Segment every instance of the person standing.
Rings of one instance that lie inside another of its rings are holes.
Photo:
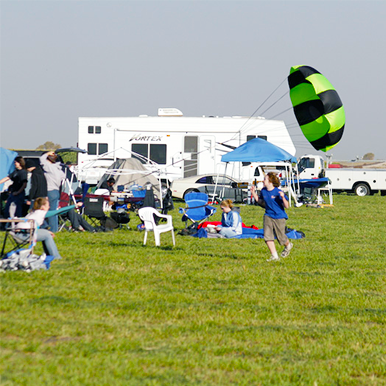
[[[40,165],[36,165],[33,161],[26,161],[26,167],[27,171],[31,173],[31,176],[28,182],[26,191],[28,192],[27,199],[28,199],[27,203],[32,207],[35,199],[39,197],[47,197],[47,182],[43,171]]]
[[[253,184],[251,190],[252,194],[256,201],[257,205],[261,206],[266,209],[263,222],[264,234],[264,239],[271,253],[271,257],[266,261],[278,261],[279,259],[274,240],[275,240],[275,234],[280,245],[284,245],[284,249],[281,254],[281,257],[287,257],[294,245],[289,240],[285,233],[286,223],[288,216],[285,211],[289,206],[288,198],[283,191],[279,189],[280,183],[279,179],[275,173],[269,172],[264,178],[264,187],[261,191],[259,196],[257,195],[255,186]]]
[[[49,202],[50,210],[56,210],[58,207],[60,196],[60,190],[61,184],[63,179],[65,179],[65,174],[62,169],[57,156],[53,150],[49,152],[45,153],[40,157],[40,162],[43,169],[45,173],[45,177],[47,182],[47,194]],[[58,216],[51,216],[48,220],[51,232],[56,233],[58,230]]]
[[[23,208],[25,197],[25,189],[27,184],[28,176],[27,172],[25,169],[25,161],[22,156],[17,156],[14,161],[15,169],[10,175],[0,180],[0,184],[12,179],[13,184],[9,188],[9,196],[6,203],[4,210],[4,214],[5,218],[14,217],[14,216],[21,217],[23,216]],[[15,213],[10,213],[10,207],[13,202],[15,206]]]

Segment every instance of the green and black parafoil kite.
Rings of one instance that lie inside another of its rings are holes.
[[[340,140],[343,134],[345,123],[345,114],[343,105],[338,94],[332,85],[323,75],[313,68],[309,66],[300,65],[292,67],[288,79],[291,100],[296,118],[305,136],[314,148],[325,152],[333,148]]]

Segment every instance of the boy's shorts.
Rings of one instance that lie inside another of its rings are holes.
[[[263,225],[264,229],[264,241],[271,241],[275,240],[275,235],[280,245],[284,245],[288,242],[288,238],[285,233],[286,223],[286,219],[274,219],[268,216],[264,215]]]

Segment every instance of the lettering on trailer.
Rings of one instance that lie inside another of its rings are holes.
[[[134,141],[154,142],[156,142],[162,141],[162,136],[145,136],[141,134],[137,134],[133,136],[132,137],[129,141],[129,142]]]

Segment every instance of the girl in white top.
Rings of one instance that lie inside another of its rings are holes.
[[[36,234],[36,241],[42,241],[44,250],[46,254],[52,256],[56,259],[61,259],[61,258],[54,240],[53,239],[54,235],[55,234],[45,229],[38,229],[43,224],[44,220],[46,214],[49,209],[49,201],[45,198],[40,197],[35,200],[34,204],[33,209],[25,218],[35,220],[37,227],[35,234]],[[30,222],[24,222],[20,223],[16,226],[16,229],[30,229]]]

